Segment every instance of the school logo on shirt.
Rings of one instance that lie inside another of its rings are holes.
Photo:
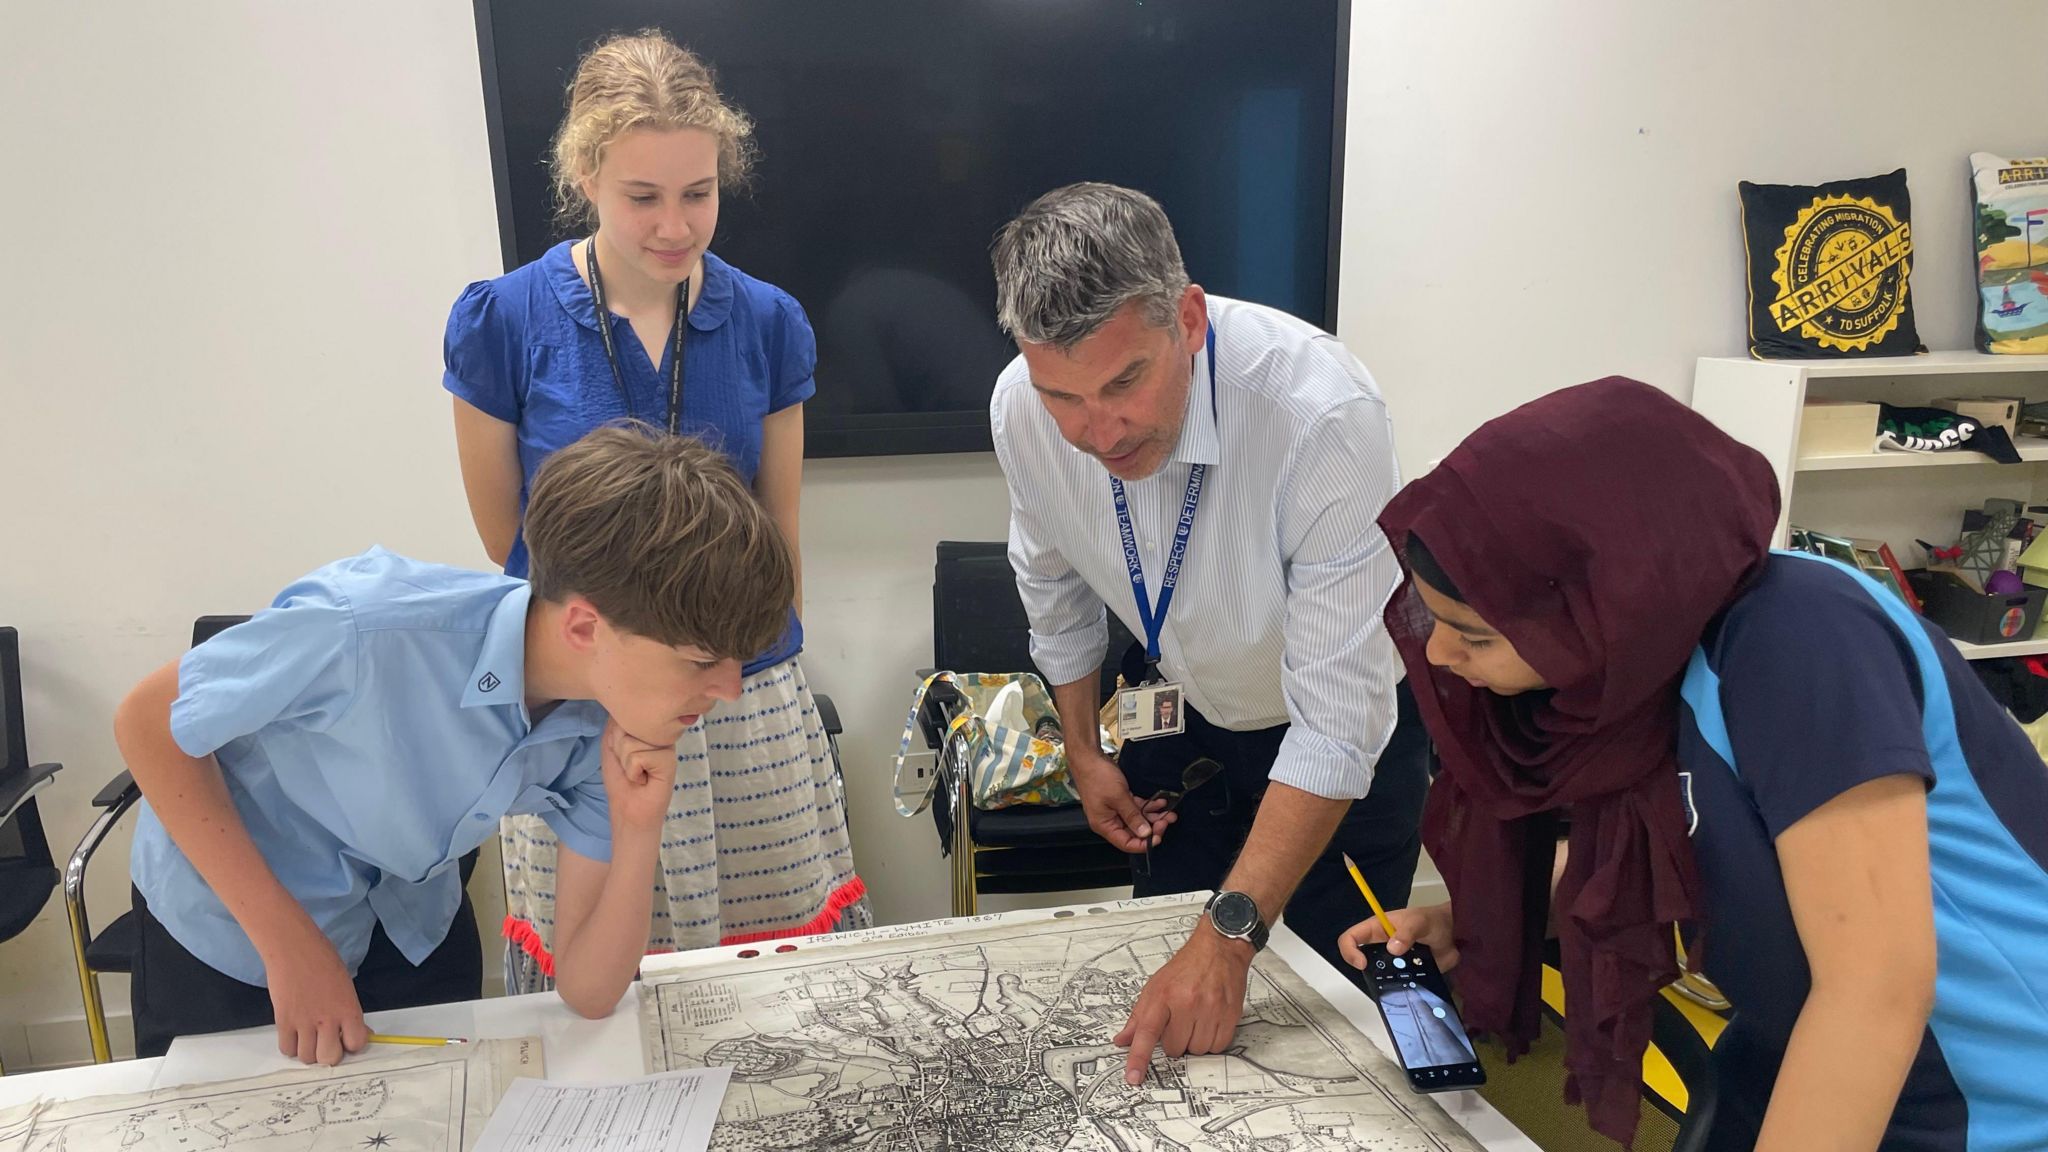
[[[1907,287],[1912,249],[1909,224],[1872,198],[1838,195],[1815,198],[1785,231],[1785,243],[1775,250],[1771,278],[1779,290],[1769,309],[1778,329],[1847,352],[1864,350],[1896,329],[1907,308]]]
[[[501,683],[500,679],[493,673],[487,672],[478,682],[478,689],[487,693],[496,689]]]

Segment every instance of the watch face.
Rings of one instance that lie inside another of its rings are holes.
[[[1246,894],[1235,892],[1226,892],[1219,895],[1209,909],[1212,921],[1218,930],[1230,936],[1245,936],[1252,932],[1258,921],[1258,910],[1254,901]]]

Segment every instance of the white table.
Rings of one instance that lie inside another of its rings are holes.
[[[639,1033],[637,984],[630,987],[611,1016],[594,1022],[575,1015],[552,992],[369,1014],[371,1030],[392,1034],[506,1038],[537,1035],[543,1039],[548,1079],[570,1081],[627,1079],[644,1074]],[[0,1077],[0,1109],[39,1096],[66,1099],[260,1075],[300,1066],[276,1052],[274,1028],[178,1039],[163,1058]],[[1037,909],[889,927],[795,941],[708,949],[650,957],[642,967],[646,974],[677,972],[788,944],[807,952],[874,940],[927,935],[960,927],[1050,919],[1064,911],[1085,913],[1086,905],[1068,909]],[[1391,1059],[1391,1045],[1377,1012],[1368,998],[1283,925],[1275,927],[1268,947]],[[1476,1093],[1437,1093],[1434,1100],[1490,1152],[1541,1152],[1536,1146]],[[1104,907],[1157,904],[1205,898],[1200,895],[1115,903]]]
[[[92,1065],[31,1073],[13,1073],[0,1077],[0,1111],[42,1097],[58,1100],[142,1092],[150,1089],[161,1059],[119,1061],[102,1065]]]
[[[540,1036],[550,1080],[616,1080],[643,1075],[637,1015],[638,987],[633,985],[609,1017],[592,1021],[575,1015],[553,992],[373,1013],[365,1017],[372,1030],[388,1034],[505,1038]],[[164,1057],[0,1077],[0,1109],[40,1096],[57,1099],[140,1092],[165,1087],[262,1075],[302,1066],[278,1053],[273,1028],[179,1038]],[[410,1049],[374,1046],[371,1052],[399,1053]]]

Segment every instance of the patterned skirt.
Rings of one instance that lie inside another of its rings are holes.
[[[873,922],[863,883],[854,870],[842,786],[826,734],[799,663],[795,658],[745,678],[740,699],[720,705],[685,733],[677,745],[678,773],[662,841],[648,951],[652,953],[871,927]],[[505,923],[507,993],[542,991],[552,986],[555,877],[558,841],[538,816],[513,816],[500,824],[508,913]]]

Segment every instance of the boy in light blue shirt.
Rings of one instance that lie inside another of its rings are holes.
[[[285,589],[270,608],[147,677],[118,709],[115,734],[144,799],[131,867],[141,937],[131,982],[138,1055],[160,1055],[176,1035],[276,1023],[281,1052],[332,1065],[367,1042],[363,1012],[481,996],[481,953],[459,863],[513,813],[539,813],[561,838],[555,981],[564,1001],[586,1017],[610,1012],[644,955],[660,834],[675,774],[674,742],[699,714],[739,693],[740,661],[776,640],[794,594],[793,564],[775,524],[714,449],[638,426],[597,429],[552,457],[536,476],[525,519],[532,582],[428,564],[376,549],[317,570]]]

